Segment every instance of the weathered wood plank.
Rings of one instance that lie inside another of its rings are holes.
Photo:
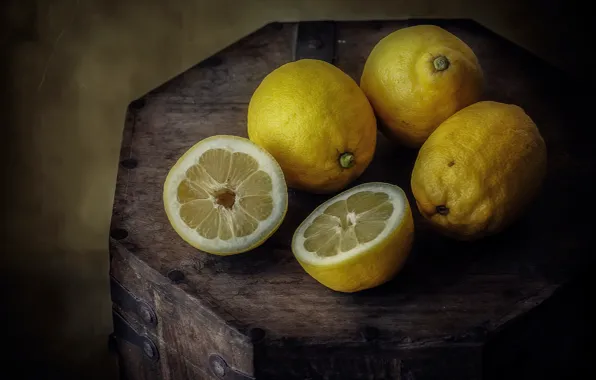
[[[118,309],[125,319],[136,326],[137,331],[150,337],[158,347],[161,356],[160,360],[161,370],[166,372],[174,370],[173,365],[183,360],[188,360],[204,372],[209,368],[209,356],[213,353],[219,353],[230,366],[246,373],[254,373],[252,344],[247,336],[238,331],[233,321],[223,319],[217,312],[222,311],[216,304],[208,304],[203,301],[188,296],[178,285],[184,282],[184,278],[177,276],[162,276],[150,269],[134,255],[123,245],[117,242],[112,242],[111,275],[127,287],[131,293],[153,307],[157,315],[157,324],[153,326],[143,323],[134,311]],[[176,361],[166,361],[162,354],[171,351]]]
[[[170,105],[162,98],[151,98],[137,117],[132,153],[138,159],[138,167],[126,174],[130,184],[123,200],[135,199],[120,208],[120,215],[125,215],[122,226],[130,233],[127,239],[142,247],[136,254],[164,275],[175,268],[184,272],[188,280],[186,286],[189,292],[220,306],[237,319],[250,324],[265,324],[274,337],[309,337],[313,339],[354,341],[359,339],[359,330],[365,325],[374,325],[386,331],[385,339],[392,340],[394,335],[407,336],[411,339],[439,339],[443,336],[452,336],[490,320],[492,316],[506,314],[504,307],[512,307],[513,298],[524,299],[548,284],[539,278],[522,279],[510,268],[500,268],[484,261],[488,256],[477,257],[478,248],[498,252],[499,244],[464,246],[435,236],[421,228],[419,233],[426,241],[418,245],[409,266],[397,280],[381,288],[354,295],[336,294],[322,287],[306,275],[294,260],[288,246],[292,233],[303,218],[325,198],[292,191],[286,220],[277,234],[257,250],[237,257],[222,258],[203,254],[186,245],[169,226],[162,207],[161,191],[150,189],[160,189],[170,167],[181,154],[195,142],[216,133],[215,126],[226,129],[226,134],[245,135],[245,106],[201,106],[182,104]],[[403,152],[397,151],[386,141],[382,140],[374,163],[360,181],[383,180],[400,184],[407,190],[405,173],[388,169],[382,162],[403,160]],[[452,258],[444,256],[459,251],[459,256]],[[431,278],[420,278],[420,273],[424,273]],[[343,323],[335,323],[341,314]]]
[[[292,47],[296,25],[288,22],[288,24],[271,24],[246,37],[215,55],[200,63],[196,67],[181,74],[153,91],[150,95],[167,96],[173,102],[185,102],[190,101],[203,104],[224,103],[228,104],[241,103],[247,103],[255,89],[266,75],[281,65],[292,60]]]
[[[404,380],[414,379],[419,380],[459,380],[463,379],[476,380],[482,377],[482,365],[480,344],[467,345],[420,348],[412,350],[381,350],[374,345],[357,347],[297,346],[290,350],[285,348],[257,346],[255,350],[257,379],[273,380],[278,379],[316,379],[337,380],[352,379],[356,380],[374,379],[391,380],[395,379]]]

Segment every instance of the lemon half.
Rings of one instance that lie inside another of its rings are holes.
[[[175,231],[189,244],[203,251],[220,255],[228,255],[247,251],[260,245],[277,230],[283,219],[287,210],[288,200],[287,189],[282,170],[271,155],[247,139],[233,136],[220,135],[204,139],[189,149],[170,170],[165,182],[163,196],[165,210],[168,218]]]
[[[303,222],[295,232],[292,243],[292,250],[296,258],[302,266],[311,276],[324,285],[334,290],[344,292],[353,292],[377,286],[388,281],[398,273],[410,252],[413,240],[414,227],[410,205],[403,190],[397,186],[385,183],[367,183],[352,188],[332,198],[318,207]]]

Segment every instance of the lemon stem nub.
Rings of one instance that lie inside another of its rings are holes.
[[[339,160],[341,167],[346,169],[352,167],[354,164],[355,156],[351,153],[347,152],[340,155]]]
[[[436,212],[444,216],[448,215],[450,209],[443,205],[439,205],[441,206],[436,206]]]
[[[433,65],[436,71],[443,71],[445,70],[449,67],[450,63],[446,56],[437,56],[433,61]]]

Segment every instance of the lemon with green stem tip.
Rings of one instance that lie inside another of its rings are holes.
[[[386,136],[406,146],[413,147],[420,147],[436,127],[457,111],[479,100],[483,87],[483,74],[477,58],[471,48],[456,36],[439,27],[431,25],[419,25],[398,30],[385,37],[374,47],[365,64],[360,82],[361,87],[371,103],[380,122],[380,128]]]
[[[497,233],[514,221],[527,207],[539,191],[545,178],[547,163],[547,152],[545,143],[535,123],[519,106],[490,101],[483,101],[464,108],[442,123],[431,135],[420,150],[412,172],[411,183],[412,191],[421,214],[437,229],[449,236],[462,240],[472,240]]]
[[[283,65],[270,73],[257,88],[250,101],[248,112],[248,134],[250,139],[271,153],[279,163],[289,186],[317,193],[327,193],[343,189],[366,169],[373,157],[376,145],[376,121],[372,107],[356,82],[338,68],[324,61],[304,59]]]

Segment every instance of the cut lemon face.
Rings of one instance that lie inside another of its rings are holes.
[[[177,233],[189,244],[203,251],[220,255],[228,255],[247,251],[260,245],[275,232],[283,220],[287,209],[288,200],[287,189],[282,170],[271,155],[247,139],[233,136],[222,135],[208,138],[199,142],[189,149],[170,170],[165,182],[163,196],[165,210],[171,224]]]
[[[353,292],[374,287],[388,281],[398,273],[410,252],[413,240],[414,226],[410,207],[404,191],[398,186],[385,183],[366,183],[350,189],[332,198],[318,207],[312,214],[307,217],[295,232],[292,243],[292,250],[296,258],[302,266],[311,276],[324,285],[334,290],[344,292]]]

